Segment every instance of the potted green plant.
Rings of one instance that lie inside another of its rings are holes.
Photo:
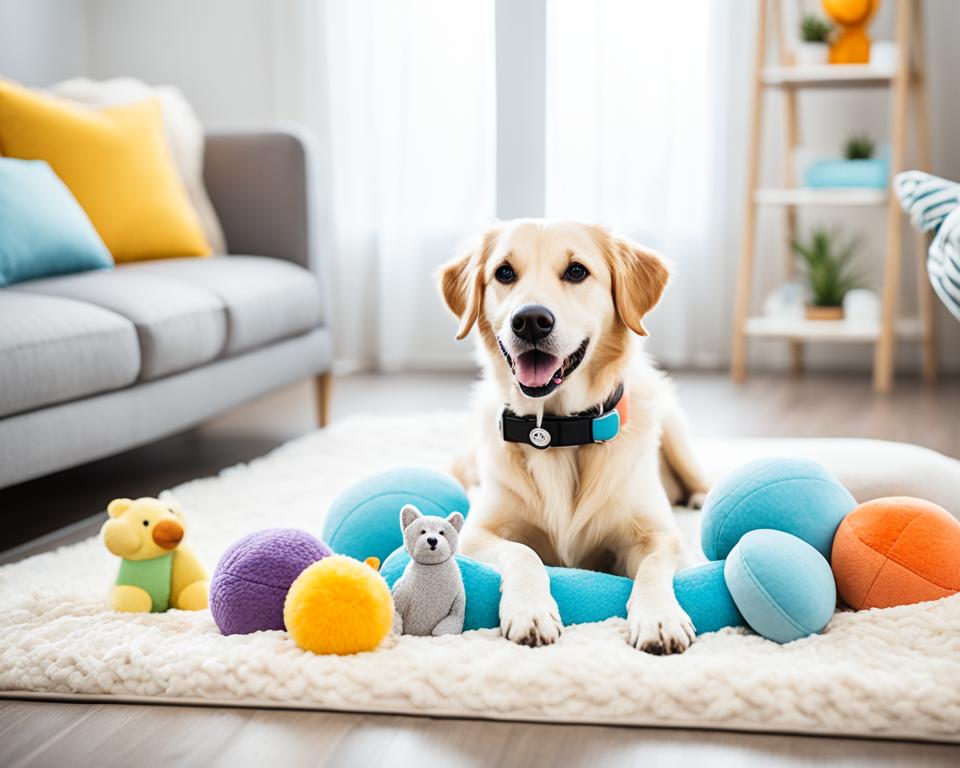
[[[845,156],[847,160],[866,160],[870,159],[874,156],[875,148],[875,144],[868,134],[857,134],[850,137],[847,142],[845,148]]]
[[[800,42],[796,54],[796,64],[803,66],[809,66],[824,65],[828,63],[829,55],[829,39],[833,28],[829,21],[815,14],[805,14],[802,19],[800,27]]]
[[[845,159],[822,159],[812,164],[803,176],[806,186],[813,188],[860,188],[887,189],[889,170],[887,157],[875,157],[876,147],[870,136],[866,134],[857,134],[848,138],[844,151]]]
[[[805,242],[795,239],[791,244],[800,261],[803,276],[809,292],[809,303],[806,310],[807,318],[813,320],[843,320],[843,300],[848,291],[861,287],[861,279],[854,269],[851,262],[857,244],[854,239],[841,246],[836,235],[823,228],[815,228]]]

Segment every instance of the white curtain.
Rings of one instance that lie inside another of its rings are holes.
[[[715,365],[724,361],[730,332],[735,242],[741,212],[742,140],[747,60],[752,42],[752,26],[725,0],[591,0],[547,0],[547,15],[546,216],[599,221],[661,252],[674,266],[674,278],[660,307],[651,315],[648,351],[667,365]]]
[[[469,368],[472,347],[452,340],[454,324],[438,298],[431,275],[465,238],[486,226],[495,216],[496,160],[495,0],[294,0],[277,5],[276,45],[281,54],[277,73],[279,115],[309,124],[320,140],[324,249],[334,256],[333,292],[336,350],[341,368]],[[546,136],[546,210],[529,213],[603,222],[663,252],[675,265],[676,275],[660,308],[651,316],[649,351],[667,365],[717,365],[724,361],[728,344],[739,223],[753,15],[724,0],[547,0]],[[519,112],[500,124],[506,127],[539,117]],[[508,166],[502,173],[524,173]]]
[[[383,371],[407,367],[433,368],[470,365],[471,349],[453,341],[455,324],[442,305],[431,276],[467,236],[488,224],[495,214],[495,78],[493,2],[482,0],[327,0],[324,16],[328,110],[326,117],[330,154],[331,247],[336,258],[334,308],[337,355],[344,367],[373,365]]]

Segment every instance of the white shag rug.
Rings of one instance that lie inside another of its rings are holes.
[[[378,651],[349,657],[316,656],[298,649],[284,631],[222,637],[207,611],[128,616],[109,611],[105,600],[119,563],[95,538],[0,568],[0,695],[303,708],[540,721],[711,728],[960,741],[960,595],[921,605],[836,615],[823,634],[781,646],[739,629],[701,636],[686,654],[666,657],[649,656],[628,647],[623,620],[568,627],[555,646],[534,649],[511,644],[492,629],[439,638],[389,638]],[[326,509],[337,493],[363,476],[398,466],[447,467],[468,423],[460,413],[419,417],[358,417],[297,440],[258,460],[173,489],[189,516],[189,540],[212,570],[223,548],[244,534],[269,526],[297,526],[320,535]],[[715,474],[756,455],[805,454],[821,457],[858,497],[928,490],[927,497],[960,510],[960,463],[922,449],[872,441],[727,441],[700,444],[708,465]],[[684,530],[696,540],[697,515],[683,512]]]

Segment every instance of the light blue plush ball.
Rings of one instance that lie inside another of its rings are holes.
[[[469,509],[469,501],[463,488],[453,477],[433,470],[418,468],[403,468],[382,473],[356,483],[338,496],[330,508],[323,530],[323,539],[335,552],[362,560],[374,555],[383,562],[403,541],[400,520],[400,510],[406,504],[413,504],[425,515],[447,516],[455,511],[467,516]]]
[[[571,568],[548,567],[551,593],[557,602],[563,624],[568,625],[603,621],[612,617],[626,618],[626,607],[633,583],[631,579],[610,574]],[[742,626],[744,622],[725,584],[723,562],[714,562],[682,570],[675,575],[674,588],[679,603],[690,617],[698,633],[712,632],[728,626]],[[466,596],[464,631],[499,627],[500,575],[493,567],[458,554],[456,558],[462,574]],[[381,573],[391,588],[410,560],[408,553],[401,546],[387,558],[381,568]]]
[[[761,529],[746,533],[728,555],[724,569],[726,583],[736,605],[750,627],[759,634],[778,643],[786,643],[821,631],[831,619],[836,605],[836,586],[829,563],[815,548],[793,535],[776,530]]]
[[[747,532],[759,529],[773,529],[792,534],[811,545],[829,560],[835,533],[841,521],[856,505],[855,499],[820,463],[808,459],[792,458],[765,458],[748,463],[731,472],[711,489],[704,504],[701,532],[701,542],[704,554],[710,560],[723,560]]]

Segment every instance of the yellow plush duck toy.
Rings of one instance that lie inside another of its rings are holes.
[[[184,610],[201,610],[208,607],[208,575],[194,553],[182,544],[185,526],[180,509],[171,501],[145,497],[134,500],[126,498],[115,499],[108,506],[109,519],[102,528],[101,537],[108,550],[122,559],[119,574],[111,593],[110,604],[114,610],[129,612],[163,612],[172,607]]]
[[[880,0],[822,0],[823,9],[841,30],[830,45],[829,60],[831,64],[860,64],[868,63],[870,59],[870,38],[866,28],[880,5]]]

